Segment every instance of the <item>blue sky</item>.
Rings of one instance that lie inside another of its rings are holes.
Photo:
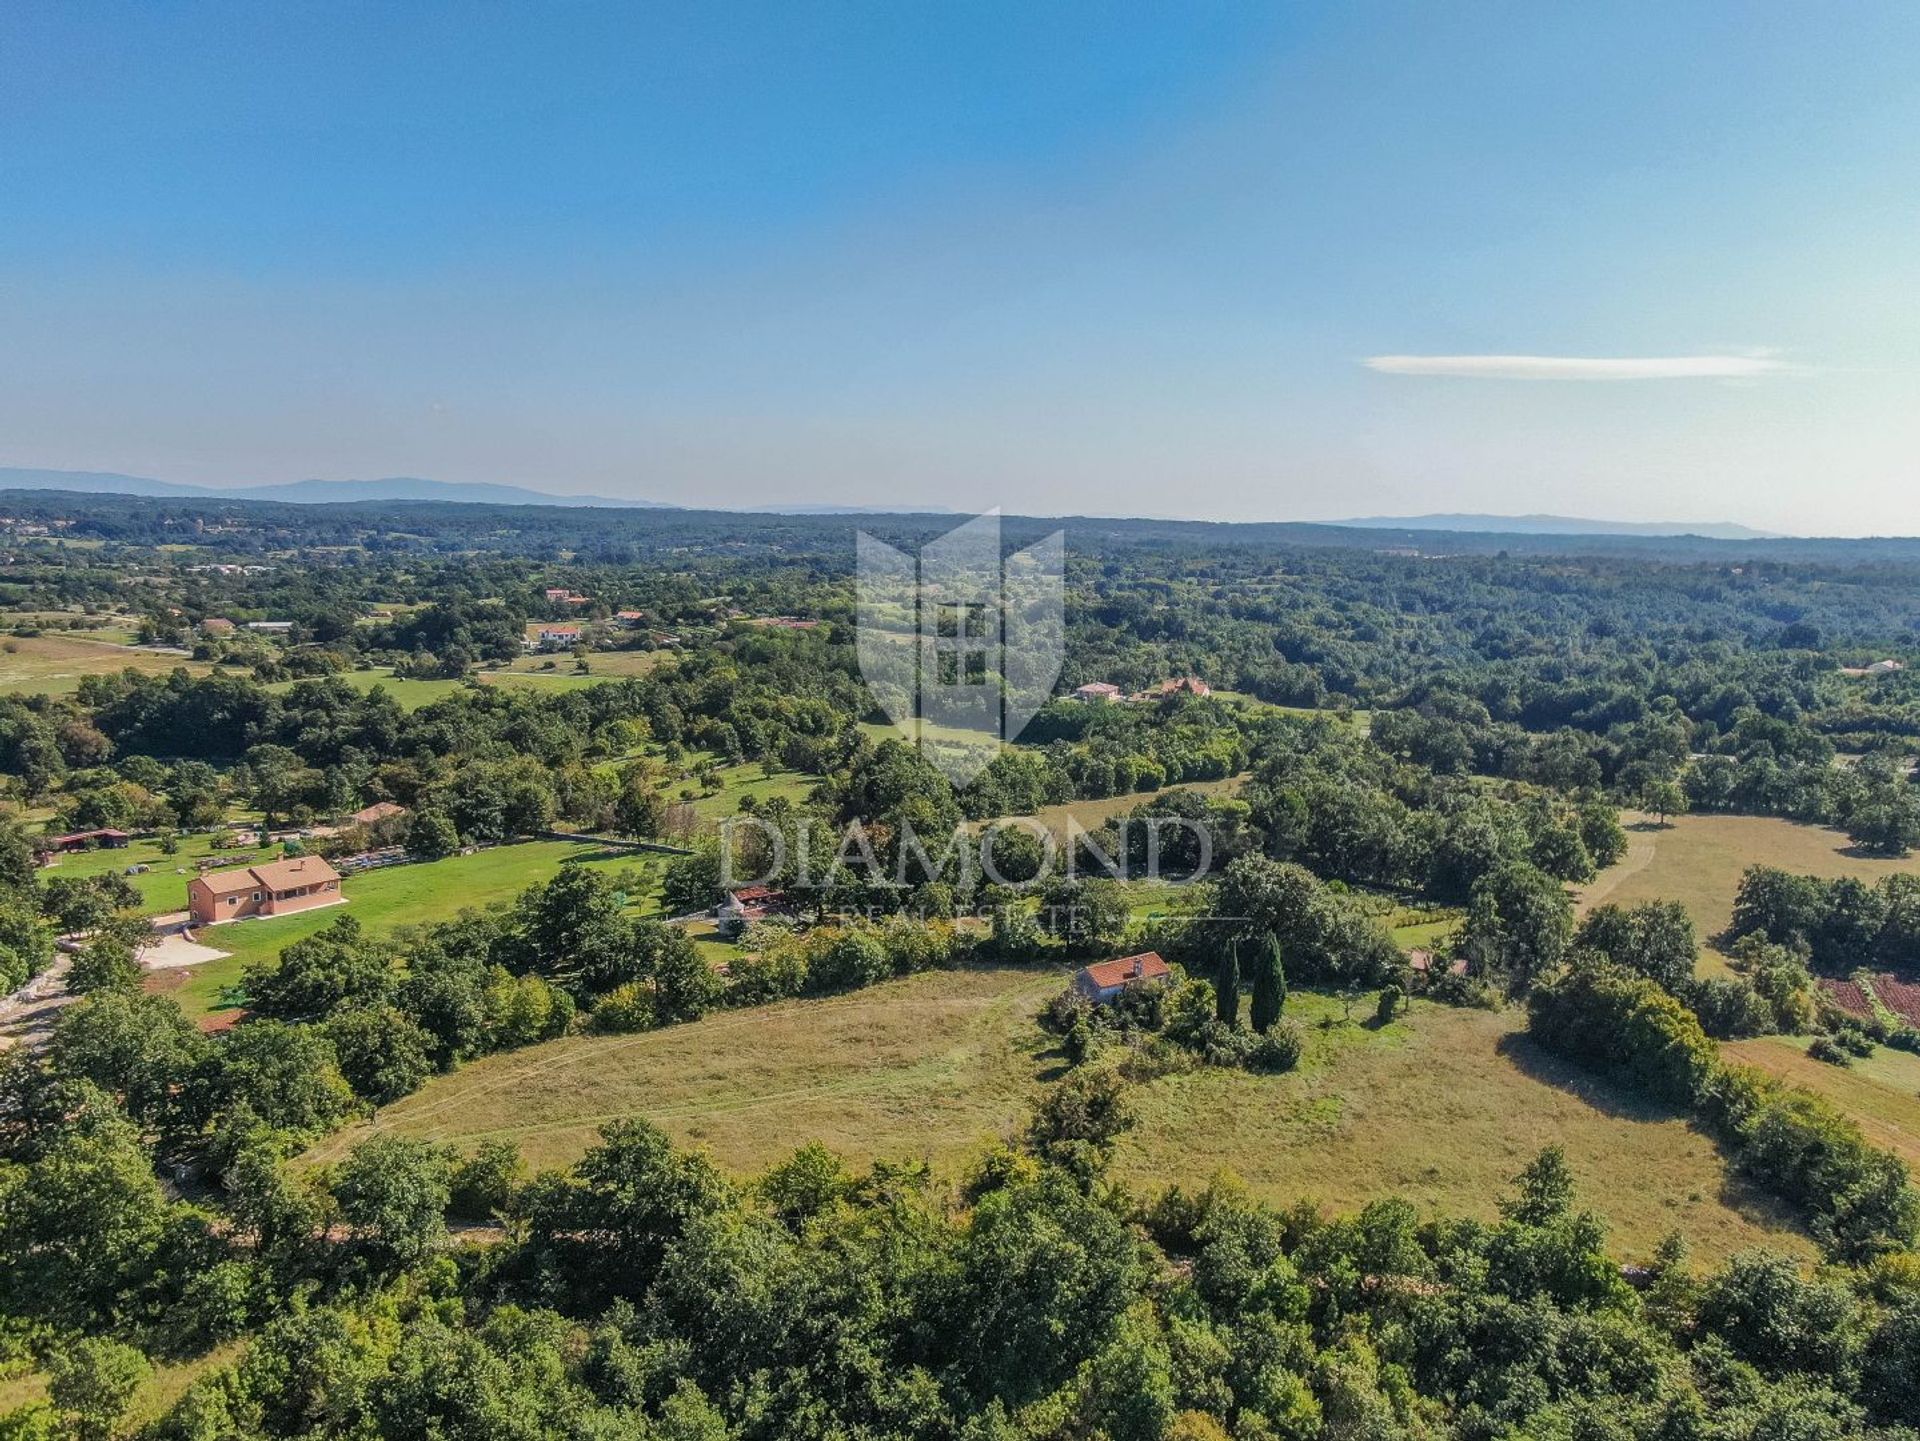
[[[1920,532],[1911,497],[1920,448],[1920,8],[1909,5],[771,6],[22,4],[0,7],[0,464],[119,470],[208,483],[410,474],[697,503],[928,503],[967,509],[1273,519],[1447,510],[1556,511],[1611,518],[1722,519],[1817,533]]]

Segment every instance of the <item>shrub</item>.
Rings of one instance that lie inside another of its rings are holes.
[[[653,1029],[656,1023],[653,989],[648,981],[632,981],[615,988],[602,997],[591,1013],[590,1024],[594,1031],[604,1033],[633,1033]]]
[[[1714,976],[1693,981],[1685,989],[1684,996],[1698,1016],[1704,1030],[1715,1039],[1737,1039],[1771,1033],[1778,1028],[1775,1010],[1749,980]]]
[[[1815,1037],[1808,1048],[1807,1053],[1810,1057],[1836,1066],[1845,1067],[1850,1066],[1852,1058],[1847,1050],[1833,1038],[1828,1036]]]
[[[741,954],[730,963],[728,1001],[735,1005],[755,1005],[800,995],[808,986],[808,965],[804,945],[790,935],[755,953]]]
[[[141,1386],[152,1373],[146,1358],[136,1349],[105,1337],[86,1337],[57,1352],[49,1363],[49,1397],[66,1422],[71,1434],[85,1441],[112,1436]]]
[[[1248,1069],[1269,1073],[1281,1073],[1292,1069],[1297,1065],[1303,1050],[1303,1035],[1296,1022],[1284,1020],[1274,1026],[1254,1043],[1247,1057]]]
[[[1550,1049],[1573,1057],[1672,1103],[1691,1107],[1701,1096],[1718,1063],[1717,1052],[1692,1012],[1652,981],[1603,963],[1575,967],[1556,981],[1536,988],[1529,1001],[1531,1034]]]
[[[892,960],[877,934],[870,927],[858,926],[826,933],[810,957],[808,981],[810,991],[821,992],[859,989],[885,979],[894,972]]]
[[[1078,1024],[1085,1022],[1094,1009],[1092,1003],[1078,991],[1069,987],[1050,999],[1042,1009],[1039,1019],[1043,1027],[1056,1035],[1066,1035]]]
[[[1857,1024],[1846,1024],[1835,1029],[1834,1038],[1841,1047],[1855,1057],[1866,1058],[1872,1055],[1875,1043],[1873,1036]]]
[[[1116,1137],[1135,1123],[1122,1078],[1115,1069],[1103,1066],[1081,1069],[1047,1092],[1035,1112],[1028,1133],[1029,1144],[1037,1155],[1087,1180],[1103,1167]]]
[[[1063,1051],[1072,1066],[1082,1065],[1093,1054],[1095,1047],[1095,1030],[1084,1016],[1075,1020],[1068,1028],[1063,1039]]]

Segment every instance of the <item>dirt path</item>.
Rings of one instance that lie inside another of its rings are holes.
[[[62,952],[44,971],[11,994],[0,1000],[0,1051],[19,1044],[39,1045],[44,1043],[60,1010],[73,999],[64,982],[72,959]]]
[[[1627,827],[1628,845],[1626,854],[1622,860],[1602,873],[1579,894],[1576,903],[1576,916],[1583,917],[1591,910],[1602,904],[1628,879],[1644,871],[1655,859],[1659,841],[1667,832],[1645,817],[1631,819],[1629,813],[1622,813],[1623,824]]]

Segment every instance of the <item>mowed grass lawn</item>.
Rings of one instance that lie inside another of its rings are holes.
[[[1284,1205],[1305,1197],[1343,1214],[1387,1193],[1407,1197],[1425,1211],[1492,1219],[1510,1178],[1549,1143],[1565,1147],[1584,1204],[1608,1218],[1616,1247],[1630,1257],[1646,1257],[1668,1231],[1680,1230],[1708,1260],[1763,1243],[1810,1253],[1811,1245],[1767,1199],[1731,1178],[1714,1144],[1677,1115],[1645,1104],[1535,1049],[1524,1037],[1522,1013],[1456,1009],[1416,1000],[1406,1016],[1379,1030],[1358,1022],[1370,1014],[1370,996],[1354,1007],[1355,1023],[1341,1023],[1342,1006],[1332,997],[1296,992],[1287,1011],[1307,1029],[1308,1045],[1299,1069],[1276,1077],[1210,1068],[1158,1080],[1136,1092],[1140,1123],[1119,1144],[1116,1174],[1132,1186],[1204,1186],[1218,1171],[1231,1170],[1261,1197]]]
[[[1870,1058],[1855,1058],[1850,1066],[1840,1067],[1807,1056],[1808,1037],[1771,1036],[1722,1045],[1723,1054],[1826,1097],[1847,1112],[1857,1122],[1870,1142],[1899,1154],[1913,1167],[1920,1168],[1920,1056],[1879,1046]]]
[[[645,1115],[683,1145],[704,1145],[730,1172],[755,1174],[808,1141],[818,1140],[851,1161],[926,1158],[949,1176],[991,1143],[1022,1128],[1045,1075],[1058,1065],[1034,1019],[1041,1004],[1065,984],[1064,971],[971,967],[910,977],[848,995],[716,1013],[696,1023],[630,1036],[577,1036],[472,1062],[322,1144],[314,1158],[335,1159],[374,1130],[426,1137],[467,1148],[492,1139],[511,1139],[539,1167],[569,1163],[595,1143],[599,1126],[624,1117]]]
[[[212,856],[237,857],[236,865],[277,858],[281,848],[254,849],[222,846],[218,835],[203,834],[180,837],[176,854],[166,855],[155,840],[136,840],[119,849],[98,849],[65,855],[37,873],[41,878],[84,877],[124,871],[130,866],[147,865],[147,872],[126,877],[141,895],[141,909],[146,915],[186,910],[188,881],[198,872],[194,861]]]
[[[1607,1216],[1625,1253],[1645,1257],[1669,1230],[1682,1230],[1708,1260],[1763,1243],[1811,1254],[1811,1244],[1761,1198],[1731,1180],[1716,1148],[1679,1117],[1640,1104],[1534,1052],[1520,1035],[1520,1014],[1457,1010],[1417,1001],[1407,1017],[1379,1030],[1362,1024],[1371,998],[1355,1006],[1355,1022],[1320,1027],[1343,1010],[1331,996],[1295,992],[1288,1011],[1308,1029],[1308,1049],[1300,1070],[1280,1077],[1204,1069],[1135,1087],[1138,1126],[1121,1140],[1115,1173],[1135,1189],[1201,1185],[1228,1168],[1262,1196],[1283,1204],[1305,1197],[1348,1211],[1383,1193],[1400,1193],[1428,1210],[1491,1219],[1509,1179],[1549,1142],[1566,1146],[1585,1203]],[[1064,970],[975,968],[898,980],[844,996],[717,1013],[697,1023],[634,1036],[579,1036],[473,1062],[320,1146],[314,1157],[332,1161],[377,1129],[471,1148],[486,1140],[512,1140],[536,1166],[568,1164],[595,1142],[600,1125],[629,1115],[650,1118],[682,1145],[704,1145],[729,1172],[751,1176],[813,1139],[854,1161],[928,1159],[942,1176],[955,1177],[993,1140],[1018,1135],[1042,1086],[1059,1074],[1060,1058],[1034,1017],[1066,980]]]
[[[348,902],[286,916],[224,923],[195,932],[201,942],[230,953],[226,958],[193,968],[148,973],[148,989],[171,993],[191,1016],[231,1005],[227,994],[251,964],[275,957],[286,947],[351,914],[373,933],[451,918],[462,910],[511,900],[529,886],[549,879],[565,864],[582,864],[611,872],[645,867],[656,858],[585,843],[534,841],[496,847],[470,855],[399,866],[347,877],[342,886]]]
[[[48,634],[35,637],[6,637],[0,640],[0,694],[68,695],[77,689],[83,676],[118,673],[129,668],[151,675],[164,675],[181,666],[196,674],[206,674],[212,667],[182,656],[129,647],[102,640]]]

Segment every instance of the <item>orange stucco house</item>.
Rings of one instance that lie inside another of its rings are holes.
[[[193,877],[188,884],[189,911],[194,924],[206,924],[252,916],[277,916],[343,902],[340,874],[323,858],[302,856]]]

